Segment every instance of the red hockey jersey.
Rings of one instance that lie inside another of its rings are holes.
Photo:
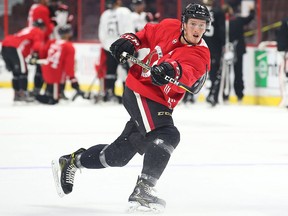
[[[142,60],[151,66],[162,62],[166,59],[172,59],[177,61],[182,66],[182,75],[179,81],[188,86],[192,86],[205,72],[210,70],[210,52],[203,38],[197,45],[188,45],[182,44],[179,40],[181,33],[181,21],[174,19],[166,19],[158,24],[154,24],[148,23],[142,31],[135,33],[141,42],[140,48],[150,48],[150,53]],[[145,97],[169,107],[170,109],[174,108],[184,95],[186,91],[170,83],[162,86],[157,86],[151,83],[150,71],[146,71],[137,65],[133,65],[130,69],[126,80],[126,84],[129,88]]]
[[[33,4],[30,9],[28,15],[28,25],[29,27],[33,26],[33,22],[38,19],[42,19],[45,24],[46,28],[45,33],[45,39],[47,40],[49,39],[49,35],[52,33],[54,26],[53,22],[51,21],[49,8],[47,6],[40,4]]]
[[[47,56],[48,64],[46,65],[42,65],[42,71],[43,77],[45,82],[49,84],[58,83],[59,83],[67,78],[65,77],[69,77],[70,79],[75,77],[74,67],[75,57],[75,49],[72,44],[71,42],[64,40],[51,40],[47,45]]]
[[[22,54],[24,58],[26,57],[33,52],[39,52],[42,47],[44,42],[44,38],[45,34],[44,33],[40,28],[34,27],[26,27],[17,33],[13,35],[9,35],[5,37],[2,43],[2,46],[10,47],[14,47],[21,51]]]

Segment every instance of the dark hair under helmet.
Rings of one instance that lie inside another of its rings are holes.
[[[34,21],[33,22],[33,26],[41,28],[46,26],[45,25],[45,24],[43,20],[42,19],[38,19]]]
[[[209,11],[207,7],[203,5],[194,3],[191,3],[187,5],[182,15],[181,19],[182,23],[187,22],[189,18],[192,18],[204,20],[206,21],[206,29],[207,31],[210,27],[211,23],[211,16]]]
[[[62,26],[58,29],[58,32],[60,36],[68,34],[71,34],[72,36],[73,32],[71,24],[64,24],[66,25]]]

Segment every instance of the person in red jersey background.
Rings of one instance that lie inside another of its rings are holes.
[[[160,212],[164,210],[166,202],[151,192],[160,178],[168,163],[173,152],[180,141],[180,133],[174,124],[172,116],[173,110],[185,94],[185,90],[171,83],[165,79],[166,75],[188,86],[193,86],[206,75],[210,68],[210,52],[202,36],[209,27],[211,22],[210,13],[206,6],[198,4],[189,4],[183,13],[181,21],[174,19],[165,19],[158,24],[149,23],[140,31],[135,34],[131,33],[125,33],[111,45],[110,50],[117,61],[122,63],[127,61],[122,52],[126,52],[132,55],[140,48],[149,48],[150,52],[144,59],[145,63],[151,66],[151,70],[146,70],[137,65],[133,65],[129,70],[123,97],[123,104],[130,116],[122,133],[112,144],[98,144],[87,149],[81,148],[74,153],[62,156],[58,161],[52,161],[52,168],[55,178],[56,186],[59,195],[63,196],[72,192],[75,173],[79,168],[96,169],[125,166],[137,153],[144,155],[142,171],[138,178],[134,190],[128,199],[130,206],[129,211],[143,210]],[[60,178],[58,172],[62,173]]]
[[[53,32],[54,27],[56,22],[52,21],[52,19],[51,14],[48,6],[50,1],[48,0],[34,0],[34,4],[30,7],[28,14],[27,23],[28,26],[31,26],[35,20],[39,19],[43,20],[46,27],[45,32],[45,42],[47,42]],[[36,68],[34,78],[34,88],[32,94],[35,97],[39,94],[43,84],[43,79],[40,65],[36,64]],[[38,53],[33,53],[33,58],[35,59],[42,58],[42,56],[39,56]]]
[[[38,19],[42,19],[44,22],[46,27],[45,34],[45,40],[48,40],[50,35],[53,31],[54,25],[53,21],[51,20],[50,11],[48,6],[49,0],[35,0],[35,3],[31,6],[29,11],[28,14],[27,23],[28,21],[28,26],[32,26],[34,21]]]
[[[78,82],[75,76],[75,49],[72,44],[69,40],[73,35],[72,31],[72,27],[69,23],[59,28],[59,34],[61,37],[61,39],[54,39],[48,42],[43,52],[46,53],[46,56],[47,63],[42,65],[42,73],[44,81],[46,85],[45,95],[38,95],[36,98],[39,102],[47,104],[55,104],[59,102],[60,88],[60,84],[64,82],[68,78],[70,79],[72,87],[81,95],[85,94],[80,90]],[[43,53],[42,56],[45,56]]]
[[[39,19],[33,22],[33,26],[24,28],[17,33],[13,35],[9,35],[5,37],[2,43],[2,55],[6,65],[7,69],[13,73],[12,86],[15,92],[14,97],[14,101],[23,101],[30,102],[34,100],[28,95],[27,88],[28,81],[27,78],[28,74],[27,65],[25,59],[28,56],[33,53],[39,53],[44,44],[45,32],[44,34],[45,26],[43,20]]]

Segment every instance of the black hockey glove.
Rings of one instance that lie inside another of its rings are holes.
[[[120,38],[113,43],[110,47],[110,50],[112,55],[117,61],[121,63],[124,63],[128,60],[125,58],[121,55],[123,52],[127,52],[128,54],[133,55],[140,45],[140,42],[138,38],[135,34],[131,33],[127,33],[120,36]]]
[[[171,60],[165,61],[158,65],[154,65],[151,69],[151,79],[153,84],[159,86],[161,86],[169,83],[169,80],[165,78],[167,76],[169,77],[177,80],[180,79],[180,78],[182,74],[182,70],[180,65],[177,61]]]
[[[28,62],[28,64],[32,65],[36,65],[37,63],[37,59],[38,61],[39,57],[38,53],[34,53],[36,52],[32,53],[31,57]]]

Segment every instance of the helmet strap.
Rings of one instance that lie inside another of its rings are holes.
[[[184,33],[184,28],[181,33],[181,35],[185,41],[186,42],[190,45],[195,45],[193,44],[186,39]]]

